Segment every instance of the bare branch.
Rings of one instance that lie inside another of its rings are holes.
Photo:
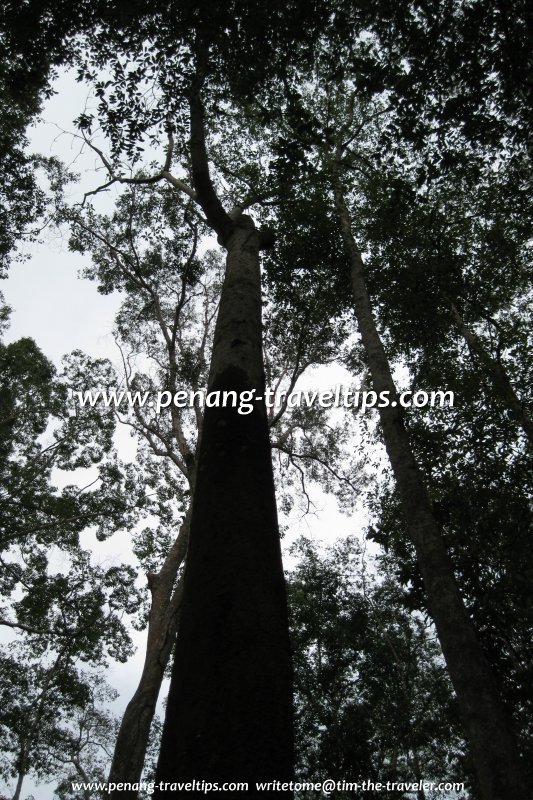
[[[295,364],[288,389],[283,398],[280,409],[272,418],[269,423],[270,428],[274,427],[279,421],[287,409],[288,399],[295,386],[298,379],[303,373],[313,362],[309,361],[305,362],[300,368],[300,360],[303,347],[304,333],[307,329],[307,319],[301,327],[297,346]],[[275,390],[279,387],[279,380]]]
[[[176,188],[184,193],[189,196],[192,200],[197,201],[198,199],[197,193],[183,181],[177,178],[171,174],[169,170],[165,167],[160,174],[160,177],[163,178],[175,188]]]
[[[285,453],[290,459],[292,464],[292,459],[297,458],[302,460],[315,461],[325,468],[328,471],[340,482],[345,483],[355,492],[359,493],[359,488],[354,484],[345,476],[339,473],[324,460],[317,455],[312,453],[297,453],[288,447],[278,441],[276,442],[272,442],[271,447]]]
[[[279,201],[267,202],[278,195],[278,189],[273,189],[263,193],[259,192],[255,186],[243,176],[226,166],[218,162],[214,162],[217,168],[223,173],[240,181],[248,187],[249,192],[242,201],[235,203],[233,209],[229,212],[229,216],[233,219],[237,219],[244,211],[253,205],[257,204],[262,205],[277,205]]]
[[[72,634],[70,632],[66,633],[60,633],[47,629],[40,629],[21,623],[17,622],[13,622],[5,619],[0,619],[0,626],[4,626],[34,634],[47,636],[54,635],[70,636]]]
[[[88,197],[95,195],[108,189],[116,183],[121,184],[143,185],[156,183],[164,179],[176,188],[183,192],[193,200],[197,200],[196,193],[183,181],[175,177],[170,173],[170,169],[174,144],[174,138],[171,130],[169,130],[169,142],[167,148],[163,170],[151,176],[145,177],[129,177],[121,175],[117,175],[114,171],[113,166],[102,150],[95,145],[85,136],[84,139],[87,144],[100,158],[110,176],[110,180],[95,189],[85,193],[82,203],[82,206]]]
[[[306,509],[305,514],[309,513],[312,503],[307,491],[305,481],[305,474],[300,465],[296,463],[292,454],[288,452],[289,461],[298,472],[300,476],[302,492],[306,499],[306,503],[307,505]]]

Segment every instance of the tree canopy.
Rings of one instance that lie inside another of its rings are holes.
[[[527,132],[530,109],[526,3],[477,2],[260,2],[42,3],[31,0],[2,9],[2,199],[0,259],[6,271],[22,242],[60,230],[85,278],[96,282],[100,293],[121,296],[114,330],[115,362],[75,350],[55,365],[29,336],[0,344],[1,623],[10,634],[0,665],[7,689],[0,724],[5,753],[1,775],[15,780],[14,799],[20,798],[26,774],[45,781],[57,770],[57,795],[68,799],[71,779],[139,782],[147,752],[155,753],[154,780],[247,780],[252,798],[256,780],[463,780],[467,797],[494,800],[525,797],[531,759],[531,549],[529,545],[531,442],[529,318],[531,237]],[[25,131],[54,90],[54,76],[68,67],[91,99],[74,111],[72,138],[95,167],[79,178],[56,156],[30,154]],[[354,536],[321,549],[309,538],[292,547],[285,595],[279,531],[293,541],[297,514],[309,515],[327,493],[354,519]],[[143,672],[121,722],[110,717],[112,690],[100,689],[101,669],[132,654],[131,629],[148,628]],[[375,397],[374,410],[288,401],[308,380],[327,381],[335,368],[352,390]],[[94,543],[126,532],[130,544],[121,563],[99,563]],[[403,391],[454,395],[449,407],[401,407]],[[202,393],[249,394],[250,412],[200,401]],[[166,673],[172,677],[162,732],[154,714]],[[121,458],[120,431],[126,425],[136,442],[133,461]],[[128,398],[127,404],[88,401],[87,388]],[[182,389],[197,395],[189,408],[173,400]],[[271,407],[268,393],[286,393]]]

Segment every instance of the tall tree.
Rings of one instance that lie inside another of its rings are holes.
[[[163,408],[154,403],[122,404],[115,411],[120,422],[130,426],[139,442],[136,461],[148,486],[161,500],[158,529],[146,528],[135,538],[134,552],[145,569],[151,594],[145,662],[137,689],[128,704],[120,726],[109,776],[111,782],[139,781],[160,686],[174,641],[183,588],[183,576],[176,580],[187,549],[190,520],[190,499],[194,494],[197,442],[203,424],[203,404],[198,400],[207,379],[207,357],[212,344],[214,322],[219,301],[222,262],[213,250],[199,258],[199,238],[204,225],[192,218],[190,203],[177,197],[172,184],[131,186],[120,198],[111,217],[103,217],[90,208],[62,210],[72,227],[71,248],[77,252],[90,252],[93,263],[83,274],[97,280],[102,293],[119,288],[126,296],[117,318],[115,337],[123,355],[125,389],[136,397],[156,397],[165,385]],[[327,481],[355,490],[355,483],[332,467],[332,458],[346,443],[348,432],[326,423],[324,410],[289,408],[287,398],[268,409],[268,424],[275,431],[273,446],[279,453],[283,507],[294,502],[301,486],[302,502],[306,502],[305,474],[326,476]],[[336,354],[329,326],[322,326],[318,335],[308,336],[311,319],[302,324],[271,307],[267,314],[264,347],[267,360],[267,385],[274,391],[291,392],[306,368]],[[193,407],[170,400],[184,390],[196,399]],[[178,515],[169,513],[171,495],[180,507]],[[118,383],[114,395],[122,397]]]
[[[210,176],[205,119],[215,120],[233,92],[250,97],[258,80],[271,77],[278,64],[287,65],[278,40],[304,39],[308,56],[317,25],[316,19],[305,34],[293,21],[286,30],[279,23],[289,18],[281,5],[265,17],[270,37],[260,25],[264,12],[255,17],[248,7],[206,9],[184,7],[180,27],[164,15],[144,20],[134,37],[119,37],[119,52],[131,60],[128,64],[110,54],[110,36],[95,36],[92,42],[99,53],[94,60],[97,67],[109,63],[114,91],[108,91],[109,82],[99,80],[94,68],[84,66],[81,73],[96,83],[102,125],[112,144],[112,157],[104,161],[109,177],[107,184],[166,182],[189,197],[228,254],[214,341],[208,385],[211,392],[247,392],[254,404],[251,414],[239,415],[229,408],[207,408],[200,444],[179,640],[158,773],[165,778],[187,775],[289,776],[291,772],[290,658],[264,394],[259,251],[272,244],[272,233],[259,230],[245,211],[259,199],[254,192],[227,212]],[[133,177],[123,171],[118,158],[125,154],[133,167],[139,162],[147,132],[168,133],[167,155],[162,169]],[[155,105],[147,104],[137,89],[138,81],[155,82],[160,93]],[[243,82],[238,60],[252,45],[257,46],[257,59]],[[92,115],[83,114],[78,121],[87,138],[91,135]],[[189,174],[190,184],[170,172],[174,160]],[[221,34],[229,23],[233,34],[230,39]],[[260,688],[258,676],[262,674],[269,691]],[[319,23],[328,11],[326,3],[317,18]],[[220,650],[220,630],[228,632]]]
[[[195,201],[227,251],[226,276],[222,287],[207,389],[214,393],[245,393],[251,404],[251,413],[241,415],[232,407],[206,407],[199,452],[179,637],[158,770],[160,780],[201,776],[214,781],[241,775],[243,780],[292,775],[290,660],[287,621],[264,392],[259,251],[271,243],[271,234],[257,230],[251,218],[242,213],[249,201],[228,214],[217,195],[209,175],[202,91],[206,76],[206,53],[202,45],[195,49],[196,68],[188,90],[190,123],[189,156],[191,164],[192,188],[170,174],[174,141],[170,134],[166,164],[156,180],[164,179]]]
[[[355,310],[375,391],[379,394],[384,391],[392,399],[391,406],[379,409],[385,443],[402,502],[402,507],[417,554],[432,617],[435,623],[453,684],[459,698],[481,784],[487,798],[503,797],[511,791],[516,797],[526,796],[526,787],[511,723],[499,695],[498,687],[469,618],[455,580],[452,566],[435,519],[422,475],[413,453],[388,361],[374,321],[365,279],[363,261],[352,230],[350,214],[347,206],[341,181],[340,164],[342,145],[338,143],[332,168],[335,202],[341,225],[343,238],[351,265]]]
[[[357,242],[353,227],[354,215],[351,205],[356,209],[362,191],[355,176],[373,168],[372,159],[379,158],[379,148],[372,150],[371,121],[391,111],[391,106],[379,105],[361,111],[357,110],[358,90],[347,84],[334,95],[329,82],[333,78],[329,72],[321,95],[318,84],[313,97],[316,153],[322,153],[313,164],[324,169],[324,184],[328,181],[347,260],[350,267],[354,309],[374,390],[379,396],[382,391],[392,402],[387,406],[378,407],[385,445],[391,462],[411,540],[414,544],[430,608],[450,671],[451,679],[460,701],[483,791],[487,797],[503,797],[512,789],[519,796],[526,796],[525,781],[508,712],[502,703],[498,686],[470,620],[454,576],[453,568],[434,514],[421,469],[415,457],[382,339],[377,327],[368,289],[361,247]],[[330,207],[324,202],[322,214],[324,239],[331,234]],[[313,132],[307,127],[297,133],[302,147],[312,148]],[[300,108],[299,119],[309,118],[309,108]],[[368,130],[368,149],[360,144]],[[292,227],[299,213],[291,209]],[[318,119],[317,108],[323,112],[322,127]],[[299,106],[299,97],[294,95],[295,106]],[[351,195],[349,187],[353,184],[357,187]]]

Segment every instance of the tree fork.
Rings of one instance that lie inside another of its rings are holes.
[[[528,800],[528,793],[510,718],[501,700],[495,678],[483,651],[465,607],[454,576],[453,567],[434,517],[424,481],[412,451],[400,404],[379,409],[386,449],[390,460],[411,539],[414,545],[428,600],[429,610],[434,621],[451,680],[457,695],[471,749],[473,760],[484,800]],[[340,175],[340,154],[337,150],[333,168],[333,185],[335,201],[344,243],[350,262],[355,311],[375,391],[388,391],[390,398],[398,397],[385,351],[374,321],[365,279],[363,262],[352,232],[350,215],[344,198]]]
[[[185,572],[183,603],[156,781],[170,783],[178,781],[248,782],[249,788],[238,796],[258,797],[255,781],[289,781],[293,779],[292,678],[286,598],[281,556],[264,391],[259,250],[269,242],[244,214],[234,224],[229,237],[221,232],[227,252],[226,270],[214,337],[208,391],[256,391],[253,412],[239,415],[236,408],[206,407],[199,449],[196,484],[192,509],[190,543]],[[170,789],[156,792],[156,797],[176,797]],[[205,796],[201,790],[186,793],[191,796]]]

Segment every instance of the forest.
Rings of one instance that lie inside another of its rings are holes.
[[[0,269],[6,288],[0,296],[0,800],[132,800],[204,796],[412,800],[528,800],[533,780],[533,549],[531,545],[531,217],[530,213],[531,19],[525,0],[150,0],[4,0],[0,6]],[[31,292],[34,276],[57,287],[48,251],[67,262],[88,312],[62,328],[75,291]],[[36,150],[34,130],[53,126],[53,145]],[[52,329],[63,345],[60,358],[43,343]],[[43,328],[15,323],[26,304],[26,319],[43,318]],[[105,297],[114,321],[102,323],[97,309]],[[99,346],[72,347],[79,333]]]

